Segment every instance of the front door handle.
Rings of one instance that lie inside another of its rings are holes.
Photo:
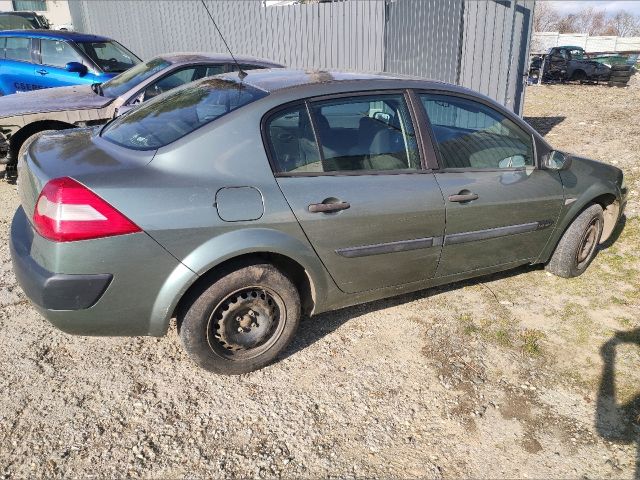
[[[475,200],[476,200],[480,197],[477,194],[469,192],[469,193],[464,192],[460,192],[460,193],[454,195],[450,195],[447,199],[451,202],[463,203],[468,202]]]
[[[39,70],[36,72],[42,75],[45,75],[49,73],[47,70],[43,69]]]
[[[334,203],[322,203],[310,204],[308,207],[308,211],[312,213],[330,213],[345,210],[350,208],[350,203],[346,202],[336,202]]]

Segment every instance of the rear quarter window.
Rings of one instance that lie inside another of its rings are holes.
[[[125,147],[138,150],[148,150],[160,148],[235,110],[267,95],[267,93],[249,85],[228,80],[215,78],[208,78],[178,88],[147,102],[113,121],[104,128],[101,135],[107,140]]]

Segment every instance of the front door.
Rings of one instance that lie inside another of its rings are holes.
[[[433,174],[422,169],[412,118],[403,93],[346,96],[290,106],[271,115],[265,124],[270,151],[270,157],[281,189],[298,221],[320,258],[341,290],[352,293],[424,280],[434,276],[440,255],[444,223],[444,208],[442,196]]]
[[[67,42],[62,40],[44,39],[40,39],[40,52],[41,64],[34,66],[34,72],[40,84],[47,88],[83,84],[91,84],[97,82],[97,77],[89,68],[88,72],[82,75],[77,72],[70,72],[66,70],[67,63],[74,62],[81,63],[89,67],[89,62]]]
[[[551,235],[564,201],[562,184],[558,172],[538,169],[532,136],[502,113],[476,101],[460,97],[426,93],[419,95],[430,120],[442,167],[436,175],[437,182],[442,190],[446,207],[446,228],[443,251],[437,275],[444,276],[500,265],[529,261],[537,258]]]

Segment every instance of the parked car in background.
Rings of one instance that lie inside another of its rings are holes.
[[[51,28],[50,24],[48,20],[45,16],[41,15],[36,12],[32,11],[9,11],[5,12],[0,12],[0,22],[3,17],[18,17],[22,18],[30,23],[33,29],[47,29]]]
[[[38,30],[12,31],[0,31],[0,95],[7,95],[17,92],[22,92],[60,86],[90,84],[105,81],[141,62],[138,57],[114,40],[101,36],[50,30]]]
[[[30,140],[46,131],[103,124],[114,117],[139,104],[173,88],[201,78],[237,70],[230,55],[185,53],[162,55],[140,64],[103,83],[97,82],[91,85],[42,90],[0,98],[0,163],[7,163],[6,175],[9,180],[15,178],[17,161],[21,150]],[[283,66],[272,62],[251,57],[237,56],[236,58],[244,70],[279,67]]]
[[[244,373],[273,361],[293,337],[302,314],[314,314],[528,264],[546,264],[549,271],[565,278],[582,275],[596,254],[598,244],[610,237],[625,207],[627,189],[620,168],[556,151],[523,120],[489,98],[460,87],[418,79],[380,75],[271,69],[250,71],[245,78],[230,73],[188,84],[150,101],[104,126],[46,135],[33,142],[21,158],[19,190],[21,205],[12,222],[10,242],[15,275],[24,291],[46,318],[66,332],[87,335],[164,335],[174,315],[185,350],[202,367],[218,373]]]
[[[611,74],[611,70],[608,66],[596,61],[592,60],[583,48],[575,46],[562,46],[550,48],[544,59],[542,77],[544,82],[553,81],[583,81],[587,80],[596,81],[604,81],[608,80]]]
[[[0,31],[11,30],[31,30],[35,28],[31,22],[26,19],[19,16],[11,15],[0,15]]]

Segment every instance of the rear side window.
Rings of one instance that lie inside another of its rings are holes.
[[[6,59],[27,62],[31,62],[31,55],[30,51],[31,47],[31,39],[23,37],[8,37],[6,40]]]
[[[463,98],[443,95],[421,94],[420,97],[430,120],[444,168],[500,169],[507,168],[520,168],[534,165],[533,145],[531,135],[501,113],[480,103]]]
[[[266,123],[272,157],[279,173],[363,172],[415,170],[420,169],[420,158],[411,117],[403,94],[382,94],[381,95],[342,97],[338,99],[311,103],[310,108],[314,130],[304,107],[297,107],[274,114]],[[316,136],[320,146],[319,150],[316,142]]]
[[[131,149],[148,150],[160,148],[186,135],[226,114],[265,96],[266,92],[245,84],[217,78],[208,78],[178,88],[147,102],[114,120],[103,129],[101,136],[112,142]]]

